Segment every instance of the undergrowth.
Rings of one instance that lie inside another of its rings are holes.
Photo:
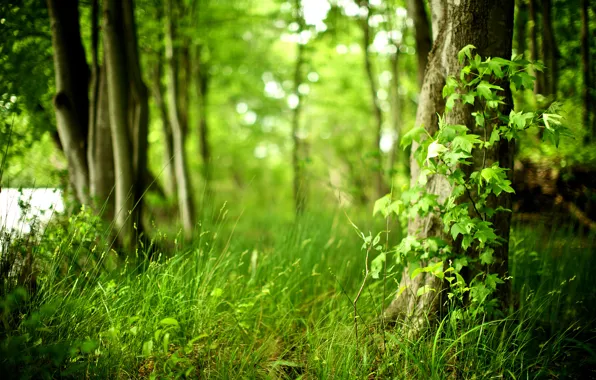
[[[83,213],[76,222],[49,226],[42,240],[31,247],[39,266],[37,291],[33,293],[19,287],[4,295],[0,305],[0,372],[14,378],[336,378],[470,379],[475,378],[595,378],[594,329],[594,291],[590,281],[594,269],[591,258],[595,238],[571,229],[527,228],[521,225],[513,227],[511,270],[518,305],[507,318],[499,320],[463,320],[454,313],[447,314],[438,326],[431,326],[419,336],[411,337],[407,325],[383,326],[379,315],[394,295],[395,278],[386,279],[387,295],[383,303],[383,281],[368,282],[358,305],[358,341],[355,336],[352,303],[362,281],[364,253],[344,214],[307,214],[296,224],[279,223],[271,218],[256,226],[246,219],[230,220],[222,209],[201,226],[200,237],[189,247],[178,246],[174,255],[152,252],[151,261],[143,260],[145,252],[116,264],[99,227]]]

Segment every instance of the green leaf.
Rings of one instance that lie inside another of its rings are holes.
[[[427,154],[426,159],[427,163],[431,158],[437,157],[443,152],[447,151],[447,148],[443,145],[437,142],[438,141],[434,141],[429,145]]]
[[[488,247],[481,253],[480,258],[481,264],[488,265],[494,263],[494,256],[493,258],[494,249]]]
[[[387,194],[376,201],[375,202],[373,210],[373,216],[380,212],[385,218],[387,217],[389,212],[388,209],[389,204],[390,206],[391,200],[391,194]]]
[[[173,318],[169,317],[162,319],[159,323],[160,325],[167,326],[172,326],[179,327],[179,324],[177,320]]]
[[[145,342],[144,341],[142,348],[142,355],[146,357],[150,356],[152,354],[153,348],[153,340],[149,340]]]
[[[460,149],[470,154],[475,144],[480,144],[481,140],[478,139],[479,135],[470,134],[462,136],[457,136],[453,141],[451,145],[453,149]]]
[[[421,288],[419,288],[417,292],[417,296],[421,296],[428,293],[432,291],[435,292],[437,291],[428,285],[426,285]]]
[[[460,63],[463,63],[464,61],[464,57],[468,57],[469,60],[473,60],[472,59],[471,51],[476,48],[474,45],[468,44],[459,51],[457,56]]]
[[[424,128],[420,127],[416,127],[407,132],[402,136],[400,145],[401,145],[403,149],[412,144],[413,141],[420,141],[420,137],[425,134],[426,134],[426,130]]]
[[[451,235],[454,240],[456,239],[459,234],[466,235],[467,233],[465,226],[459,223],[456,223],[452,225],[451,230]]]
[[[386,261],[386,253],[382,252],[384,253],[379,254],[371,263],[371,272],[370,272],[373,279],[378,279],[381,272],[383,268]]]

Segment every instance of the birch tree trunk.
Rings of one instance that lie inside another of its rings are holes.
[[[56,84],[56,94],[54,98],[54,105],[57,122],[57,128],[61,143],[68,162],[70,182],[74,190],[75,196],[80,203],[87,204],[89,200],[89,174],[86,150],[88,129],[89,111],[88,84],[90,75],[81,39],[78,6],[78,0],[47,0],[51,26]]]
[[[178,111],[179,107],[177,100],[178,89],[177,78],[177,64],[174,52],[174,27],[173,0],[167,0],[165,6],[165,14],[166,22],[165,43],[167,67],[166,71],[167,75],[167,81],[168,111],[170,123],[172,127],[174,155],[174,163],[177,185],[179,211],[185,236],[188,239],[192,237],[194,226],[194,209],[186,160],[184,139],[184,135]]]
[[[484,57],[495,57],[510,58],[512,40],[514,0],[495,2],[491,0],[432,0],[431,7],[433,18],[433,24],[438,26],[437,36],[431,51],[419,102],[416,121],[417,126],[423,125],[432,136],[437,130],[438,124],[436,113],[442,114],[445,106],[442,97],[442,89],[447,75],[458,75],[461,66],[457,60],[457,52],[470,43],[477,47],[477,53]],[[400,287],[407,286],[406,290],[397,295],[385,312],[385,317],[389,320],[399,320],[407,323],[414,332],[420,330],[428,320],[435,318],[442,304],[440,294],[444,284],[436,277],[430,274],[420,274],[412,280],[407,267],[401,276]],[[435,216],[424,218],[418,218],[410,222],[408,228],[410,234],[422,238],[436,236],[449,241],[449,237],[443,235],[441,220]],[[486,166],[497,160],[503,168],[512,168],[512,147],[506,140],[487,152]],[[446,123],[451,124],[466,124],[475,134],[474,121],[471,115],[472,109],[459,106],[446,115]],[[440,202],[451,194],[452,189],[445,176],[435,175],[429,179],[426,190],[439,196]],[[497,213],[493,221],[497,234],[508,242],[509,235],[510,213]],[[508,244],[503,244],[495,255],[496,260],[495,269],[500,273],[506,273]],[[483,166],[483,151],[475,150],[472,171]],[[418,179],[420,168],[412,157],[411,162],[412,183]],[[507,115],[512,104],[511,93],[506,90],[505,99],[506,106],[500,111]],[[417,290],[427,285],[436,291],[417,297]],[[507,197],[499,197],[495,205],[509,206],[511,200]],[[505,286],[500,292],[502,302],[506,305],[509,292]],[[436,12],[437,4],[443,11],[443,16]],[[508,88],[508,83],[503,83],[502,88]],[[423,266],[430,264],[426,261]]]

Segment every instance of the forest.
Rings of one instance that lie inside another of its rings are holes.
[[[8,379],[489,379],[596,379],[596,207],[596,1],[575,0],[0,0],[0,377]]]

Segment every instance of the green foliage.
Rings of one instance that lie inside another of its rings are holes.
[[[496,213],[512,211],[491,206],[491,197],[514,192],[507,174],[507,169],[500,167],[498,162],[486,162],[487,149],[495,149],[495,144],[501,140],[519,138],[521,132],[533,127],[543,128],[545,136],[557,146],[561,136],[569,135],[568,130],[563,124],[561,116],[549,111],[540,113],[511,111],[508,116],[501,112],[505,97],[502,85],[511,83],[512,89],[533,88],[533,79],[527,72],[543,68],[516,56],[512,61],[499,58],[488,58],[484,60],[477,54],[473,54],[474,46],[468,45],[458,53],[458,61],[464,65],[458,78],[448,76],[443,92],[446,103],[446,113],[452,112],[455,107],[474,106],[473,118],[475,125],[452,125],[447,123],[445,116],[439,116],[439,129],[434,136],[429,136],[422,127],[411,130],[402,140],[402,145],[407,146],[416,140],[419,148],[413,153],[420,166],[420,173],[415,186],[408,192],[403,192],[400,200],[393,200],[390,194],[376,201],[373,215],[380,212],[386,219],[391,213],[407,215],[408,220],[434,216],[441,219],[445,236],[451,240],[437,245],[436,238],[417,239],[413,236],[406,236],[396,248],[397,263],[413,265],[412,278],[423,272],[448,280],[451,285],[449,298],[463,304],[465,293],[469,293],[469,307],[465,310],[473,317],[494,312],[498,305],[495,296],[498,284],[504,283],[504,279],[491,272],[491,264],[495,263],[494,250],[503,243],[490,220]],[[451,192],[439,202],[439,195],[428,192],[425,186],[431,176],[444,176],[451,187]],[[467,285],[466,280],[459,274],[464,267],[483,268]],[[418,296],[436,290],[424,287],[419,289]],[[482,163],[472,167],[473,156],[480,157]],[[427,266],[421,268],[417,262],[435,259]],[[454,253],[460,255],[452,262]],[[445,266],[447,259],[451,264]]]

